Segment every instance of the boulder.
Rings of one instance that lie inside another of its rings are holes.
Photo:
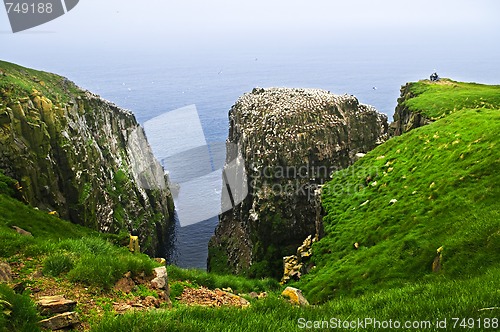
[[[231,292],[226,291],[218,289],[215,289],[215,294],[219,297],[223,299],[223,303],[227,304],[227,302],[233,305],[238,306],[244,308],[250,306],[250,303],[244,298],[238,295],[236,295]]]
[[[295,305],[304,306],[310,305],[309,304],[309,303],[305,297],[303,296],[302,291],[296,288],[291,287],[287,287],[282,293],[282,296],[287,297],[288,297],[291,303]]]
[[[263,299],[267,297],[267,292],[255,293],[257,292],[252,292],[248,294],[249,297],[253,299]]]
[[[12,274],[11,270],[10,265],[6,263],[0,262],[0,283],[4,283],[11,282],[12,280]]]
[[[69,300],[60,295],[54,296],[43,296],[39,298],[37,302],[37,306],[39,310],[42,315],[46,315],[66,312],[71,311],[74,309],[77,303],[76,301]]]
[[[16,226],[12,226],[11,228],[13,228],[18,234],[26,236],[31,236],[33,235],[29,232],[21,228]]]
[[[59,314],[50,318],[40,321],[40,326],[45,329],[54,330],[58,330],[74,326],[80,323],[80,321],[77,312],[64,312],[66,313]]]
[[[280,294],[282,295],[289,298],[291,303],[295,305],[297,305],[304,306],[309,305],[309,301],[302,295],[302,291],[300,289],[292,287],[288,287]]]
[[[159,289],[167,289],[168,287],[168,280],[167,271],[165,266],[161,266],[163,267],[158,267],[154,269],[154,272],[156,277],[152,280],[150,284],[152,288]]]

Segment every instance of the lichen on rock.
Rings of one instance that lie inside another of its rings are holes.
[[[432,120],[420,112],[418,112],[411,110],[405,105],[405,101],[414,97],[411,91],[412,83],[408,83],[400,88],[400,96],[398,99],[398,103],[395,110],[394,117],[394,121],[390,125],[390,136],[399,136],[413,129],[424,126],[432,122]]]
[[[0,67],[4,75],[0,77],[0,169],[5,174],[19,181],[26,201],[36,207],[69,220],[105,232],[138,231],[142,246],[147,253],[155,254],[173,214],[173,201],[163,174],[163,170],[153,155],[143,131],[132,113],[117,106],[57,75],[33,70],[0,61]]]

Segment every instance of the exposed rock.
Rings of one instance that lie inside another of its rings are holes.
[[[248,294],[250,298],[255,299],[257,299],[259,294],[255,292],[251,292]]]
[[[59,314],[50,318],[40,321],[41,327],[51,330],[60,330],[66,328],[73,327],[80,323],[78,313],[74,312],[64,312],[66,313]]]
[[[113,307],[116,312],[120,314],[121,314],[132,309],[132,307],[131,305],[122,303],[123,304],[117,303],[113,305]]]
[[[296,288],[291,287],[287,287],[282,293],[282,296],[289,298],[290,302],[295,305],[305,306],[309,305],[309,303],[305,297],[303,296],[302,291]]]
[[[166,184],[163,168],[154,157],[143,130],[132,113],[117,106],[57,75],[44,73],[50,79],[37,83],[32,78],[38,75],[36,71],[0,62],[0,68],[9,75],[0,78],[0,162],[0,168],[4,174],[19,181],[24,200],[43,211],[57,211],[61,218],[105,232],[131,231],[136,228],[143,251],[152,255],[158,251],[173,214],[173,200]]]
[[[167,290],[168,288],[168,278],[167,271],[165,266],[160,267],[154,268],[154,273],[156,277],[152,280],[151,281],[151,287],[155,289],[162,289]]]
[[[134,281],[129,277],[124,276],[124,277],[118,280],[117,282],[114,286],[114,290],[117,291],[121,291],[125,293],[129,293],[133,290],[136,285]]]
[[[39,310],[42,315],[46,315],[71,311],[75,308],[77,302],[75,301],[65,299],[64,296],[59,295],[55,296],[43,296],[39,298],[37,302],[37,306]]]
[[[281,277],[282,258],[293,254],[307,236],[313,234],[321,236],[321,205],[317,203],[317,189],[329,179],[332,172],[351,165],[356,158],[356,154],[368,152],[387,139],[387,117],[370,106],[360,104],[354,96],[337,96],[323,90],[307,89],[271,88],[267,89],[257,88],[239,98],[229,113],[230,126],[226,159],[226,166],[239,157],[244,160],[249,194],[241,204],[219,216],[219,222],[214,236],[209,243],[208,267],[210,271],[241,273],[247,271],[249,275],[258,277],[269,275]],[[224,271],[215,270],[226,267]]]
[[[429,124],[433,121],[422,114],[408,109],[405,104],[405,101],[414,97],[410,90],[412,83],[407,83],[406,85],[402,86],[400,91],[401,95],[398,99],[398,103],[395,110],[394,117],[393,115],[394,121],[390,125],[389,131],[391,136],[398,136],[413,129]]]
[[[147,296],[142,302],[143,305],[147,307],[154,307],[159,308],[160,306],[160,300],[156,298],[153,296]]]
[[[364,157],[367,154],[363,153],[356,153],[353,159],[354,163],[355,162],[360,159]]]
[[[219,289],[213,290],[203,287],[197,289],[186,287],[183,292],[180,298],[180,302],[189,305],[196,305],[213,307],[230,306],[247,307],[251,304],[245,299],[237,295],[227,292],[223,291]]]
[[[283,284],[286,283],[291,280],[296,280],[300,279],[301,275],[301,270],[303,266],[299,261],[297,256],[293,255],[289,256],[287,256],[283,257],[284,273],[281,281]]]
[[[252,292],[248,294],[249,297],[253,299],[263,299],[267,297],[267,292],[263,292],[259,293],[255,292]]]
[[[32,233],[29,232],[21,228],[16,226],[12,226],[11,228],[12,228],[19,234],[25,236],[32,236]]]
[[[11,269],[9,264],[2,262],[0,262],[0,283],[4,283],[11,282],[12,280],[12,274]]]
[[[303,274],[308,273],[309,268],[308,264],[309,260],[312,255],[312,245],[316,239],[309,235],[303,243],[297,250],[296,255],[287,256],[283,258],[284,271],[283,276],[281,282],[284,284],[292,280],[299,280]]]

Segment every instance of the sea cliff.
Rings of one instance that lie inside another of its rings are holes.
[[[241,203],[219,216],[219,224],[209,244],[208,267],[210,271],[240,273],[255,277],[270,276],[281,277],[283,270],[283,257],[296,253],[297,249],[310,234],[316,238],[321,237],[321,209],[318,200],[318,191],[323,183],[329,180],[332,172],[349,166],[358,158],[386,140],[388,130],[387,117],[370,106],[360,104],[355,96],[347,95],[334,95],[327,91],[314,89],[270,88],[257,88],[238,99],[229,112],[229,128],[227,164],[238,155],[244,160],[249,193]],[[236,145],[238,151],[232,151]]]
[[[92,93],[80,88],[65,78],[57,75],[25,68],[5,62],[0,62],[0,169],[5,174],[19,181],[20,190],[26,202],[44,211],[103,232],[138,232],[143,250],[150,254],[157,254],[173,212],[173,201],[161,167],[153,155],[144,132],[131,112],[124,110]]]

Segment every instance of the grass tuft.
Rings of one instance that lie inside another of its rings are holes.
[[[0,331],[3,332],[11,331],[26,332],[33,332],[40,331],[40,327],[38,325],[39,317],[35,306],[29,297],[29,296],[17,294],[6,285],[0,283]]]
[[[43,271],[44,275],[56,277],[63,273],[68,272],[73,268],[74,264],[72,259],[66,254],[59,253],[55,253],[47,257],[44,262]]]

